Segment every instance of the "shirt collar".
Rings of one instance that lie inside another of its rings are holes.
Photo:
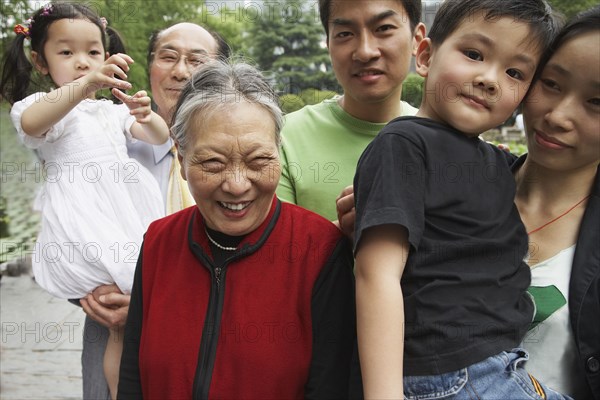
[[[170,137],[164,144],[152,146],[154,155],[154,160],[155,164],[157,164],[161,162],[170,152],[171,147],[173,146],[173,141]]]

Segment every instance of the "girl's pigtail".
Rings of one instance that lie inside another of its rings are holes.
[[[124,42],[119,33],[113,28],[108,25],[105,29],[108,39],[108,43],[107,50],[110,55],[121,53],[126,54],[126,50]],[[116,104],[120,104],[121,101],[111,94],[111,100]],[[126,90],[118,89],[124,93]]]
[[[108,48],[107,50],[109,53],[111,55],[119,53],[126,53],[126,50],[124,42],[119,33],[113,28],[107,25],[106,29],[106,33],[108,37]]]
[[[11,44],[10,43],[5,54],[0,85],[0,93],[11,105],[27,96],[27,92],[30,84],[33,67],[29,60],[25,54],[24,43],[28,38],[22,34],[18,34]]]

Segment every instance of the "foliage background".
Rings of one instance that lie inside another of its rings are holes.
[[[129,74],[129,81],[134,85],[133,90],[148,89],[146,59],[148,40],[152,32],[179,22],[194,22],[218,32],[230,45],[234,53],[258,65],[267,75],[281,93],[293,93],[299,95],[302,90],[309,88],[340,90],[333,74],[325,46],[323,31],[318,18],[317,1],[296,0],[258,1],[211,0],[201,1],[179,0],[99,0],[87,1],[75,0],[70,2],[84,3],[108,20],[109,25],[116,29],[124,39],[128,54],[136,61]],[[16,23],[22,23],[30,17],[36,9],[44,5],[46,1],[10,0],[1,0],[0,43],[3,63],[6,48],[15,35],[12,31]]]
[[[148,89],[146,58],[148,40],[152,32],[182,21],[194,22],[219,32],[227,41],[234,52],[257,64],[260,69],[264,71],[281,94],[291,94],[286,103],[303,104],[313,104],[313,101],[306,101],[306,97],[315,94],[317,99],[327,97],[333,92],[342,93],[331,68],[325,44],[325,37],[319,18],[317,0],[94,0],[90,1],[69,0],[86,4],[108,20],[110,25],[118,30],[124,39],[129,53],[136,61],[129,75],[135,90]],[[46,1],[32,0],[0,0],[0,48],[3,63],[5,48],[15,35],[12,31],[15,24],[27,20],[35,10],[46,4]],[[569,17],[598,3],[597,0],[549,0],[552,6]],[[403,98],[418,107],[421,95],[419,85],[422,80],[417,75],[410,75],[406,82]],[[310,95],[303,92],[308,89],[316,89]]]

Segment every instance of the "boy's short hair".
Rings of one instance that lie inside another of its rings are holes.
[[[485,20],[492,20],[503,17],[509,17],[526,23],[530,26],[532,42],[537,42],[537,46],[544,50],[550,45],[562,26],[562,17],[553,11],[549,4],[544,0],[446,0],[437,12],[432,26],[428,35],[434,45],[440,45],[455,31],[462,22],[480,12],[485,12]]]
[[[414,31],[417,25],[421,20],[421,12],[422,7],[421,4],[421,0],[394,0],[402,4],[408,16],[410,23],[411,31]],[[331,4],[332,0],[319,0],[319,8],[320,18],[326,34],[327,38],[329,38],[329,30],[328,23],[330,18],[331,10]]]

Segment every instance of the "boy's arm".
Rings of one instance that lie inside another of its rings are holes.
[[[134,61],[123,53],[109,57],[100,68],[75,81],[66,84],[40,97],[24,111],[21,117],[21,125],[25,133],[34,137],[42,137],[51,127],[55,125],[83,100],[89,97],[93,92],[106,87],[116,87],[126,89],[131,88],[131,83],[115,78],[127,79],[125,72],[129,70],[128,65]]]
[[[112,90],[113,95],[127,105],[130,110],[130,114],[135,116],[136,120],[131,126],[130,130],[133,137],[153,145],[159,145],[165,143],[169,136],[169,129],[165,121],[157,114],[151,110],[151,99],[144,90],[140,91],[130,96],[116,89]]]
[[[356,256],[356,266],[355,271],[356,281],[357,327],[359,353],[365,399],[403,399],[404,308],[402,291],[400,281],[406,263],[409,247],[407,232],[404,227],[397,225],[383,225],[366,230],[362,236]]]

